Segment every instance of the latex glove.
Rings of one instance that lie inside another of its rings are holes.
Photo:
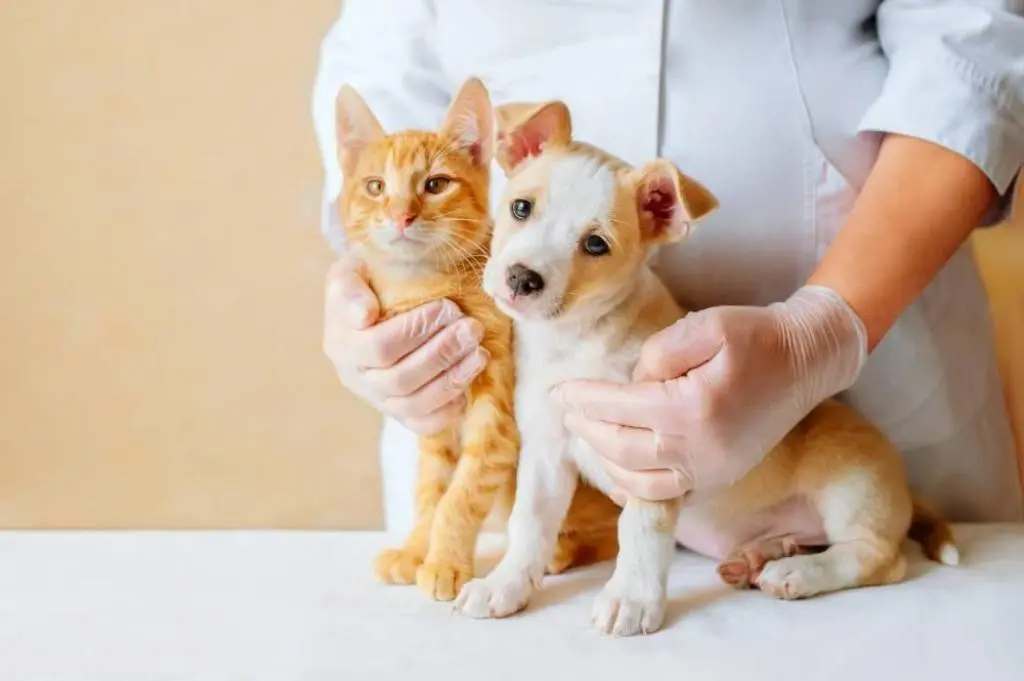
[[[330,269],[327,281],[323,348],[345,386],[384,413],[418,434],[437,433],[462,413],[467,386],[487,363],[489,353],[479,345],[483,330],[479,322],[464,315],[454,303],[448,300],[433,301],[378,323],[380,312],[378,300],[362,276],[358,261],[344,257]]]
[[[556,387],[552,394],[567,410],[566,427],[598,450],[617,488],[615,495],[621,501],[624,493],[652,501],[678,497],[689,491],[730,484],[744,476],[818,403],[852,385],[867,358],[867,336],[860,318],[836,292],[823,287],[803,287],[785,302],[765,307],[727,306],[692,313],[646,341],[634,374],[634,383],[568,382]]]

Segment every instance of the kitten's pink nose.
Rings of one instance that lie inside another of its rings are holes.
[[[411,225],[415,220],[417,216],[415,213],[399,213],[393,215],[393,219],[399,231],[403,231]]]

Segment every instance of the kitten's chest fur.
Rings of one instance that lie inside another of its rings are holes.
[[[369,271],[369,284],[380,302],[382,318],[394,316],[428,302],[444,298],[456,303],[463,313],[481,322],[485,328],[485,335],[499,334],[510,327],[510,322],[496,308],[492,299],[485,294],[482,287],[482,270],[467,265],[464,269],[448,272],[426,271],[411,271],[402,273],[381,269]]]

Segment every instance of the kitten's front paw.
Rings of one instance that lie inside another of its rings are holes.
[[[643,590],[617,580],[613,576],[596,600],[592,613],[592,623],[602,633],[617,636],[628,636],[653,633],[660,628],[664,620],[666,605],[666,596],[663,590],[659,590],[655,593],[643,594]]]
[[[433,599],[441,601],[450,601],[454,599],[464,585],[473,575],[473,568],[468,565],[458,565],[443,563],[427,562],[419,566],[416,572],[416,584]]]
[[[524,575],[509,576],[493,572],[487,578],[471,580],[462,588],[455,603],[455,609],[465,615],[475,618],[500,618],[509,616],[518,612],[525,608],[533,591],[533,586],[528,576]]]
[[[384,551],[377,556],[374,563],[374,571],[378,580],[386,584],[401,584],[406,585],[414,583],[417,569],[423,561],[421,556],[404,549],[391,549]]]

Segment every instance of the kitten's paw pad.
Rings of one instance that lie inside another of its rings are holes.
[[[500,618],[512,615],[525,608],[533,591],[532,585],[528,577],[515,577],[509,578],[493,574],[487,578],[471,580],[462,588],[455,603],[456,610],[465,615],[475,618]]]
[[[404,549],[392,549],[381,552],[374,561],[374,571],[378,580],[386,584],[401,584],[406,585],[415,583],[417,569],[423,562],[420,556]]]
[[[416,572],[416,584],[434,600],[443,601],[450,601],[454,599],[464,585],[473,575],[472,567],[445,563],[436,563],[429,562],[421,564]]]
[[[826,564],[815,556],[799,556],[772,561],[766,564],[756,580],[756,584],[760,590],[777,598],[791,600],[813,596],[825,590],[829,577]]]
[[[628,588],[609,582],[596,600],[592,613],[592,622],[596,629],[605,634],[615,636],[629,636],[654,633],[660,628],[664,620],[666,607],[666,598],[664,593],[644,596]]]

